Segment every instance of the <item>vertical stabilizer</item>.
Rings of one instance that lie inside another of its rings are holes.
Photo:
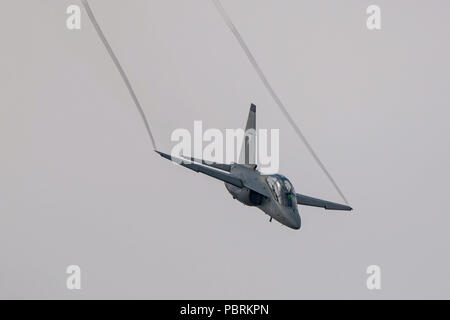
[[[245,164],[252,165],[256,164],[256,107],[253,103],[251,105],[245,129],[245,134],[243,143],[240,155],[239,164]]]

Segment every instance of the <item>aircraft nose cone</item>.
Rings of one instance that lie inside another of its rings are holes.
[[[291,215],[289,227],[290,227],[297,230],[300,229],[301,225],[301,220],[299,214],[296,212],[294,212],[293,215]]]
[[[297,220],[293,223],[292,228],[297,230],[300,229],[301,225],[300,219]]]

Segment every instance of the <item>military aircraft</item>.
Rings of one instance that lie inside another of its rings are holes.
[[[320,207],[330,210],[342,210],[351,211],[352,207],[345,205],[319,199],[296,193],[292,184],[285,176],[278,174],[268,175],[264,175],[259,172],[255,163],[255,149],[256,147],[254,135],[256,134],[256,106],[251,104],[245,131],[245,135],[241,152],[239,163],[228,164],[205,161],[206,160],[182,156],[185,160],[154,150],[159,154],[166,159],[171,160],[193,171],[202,173],[224,182],[227,189],[233,198],[248,206],[257,207],[270,216],[270,222],[273,218],[284,225],[293,229],[300,229],[301,225],[301,220],[297,205],[302,205]]]

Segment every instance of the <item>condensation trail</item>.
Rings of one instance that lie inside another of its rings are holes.
[[[107,40],[100,27],[91,9],[87,0],[81,0],[82,3],[88,15],[91,22],[104,45],[111,58],[119,72],[133,100],[139,112],[144,123],[153,147],[156,151],[156,144],[148,122],[147,118],[139,101],[131,85],[129,80],[120,63]]]
[[[232,32],[250,61],[264,85],[278,106],[308,150],[313,158],[328,178],[336,190],[345,202],[347,204],[349,203],[343,193],[314,150],[299,127],[294,121],[288,112],[286,108],[271,86],[259,65],[240,34],[229,16],[221,4],[219,0],[212,0],[212,1],[219,12],[222,18],[231,31]]]

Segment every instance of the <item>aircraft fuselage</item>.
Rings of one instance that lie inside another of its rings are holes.
[[[254,185],[258,185],[266,190],[265,194],[269,196],[262,195],[245,186],[241,188],[228,183],[224,183],[227,189],[234,199],[248,206],[257,207],[268,215],[282,224],[293,229],[299,229],[301,225],[301,221],[295,198],[295,193],[288,179],[280,175],[263,175],[252,166],[233,164],[230,173],[234,176],[239,178],[243,181],[245,181],[245,185],[250,187]],[[286,188],[285,184],[291,186],[290,191]],[[267,182],[272,181],[272,186]]]

